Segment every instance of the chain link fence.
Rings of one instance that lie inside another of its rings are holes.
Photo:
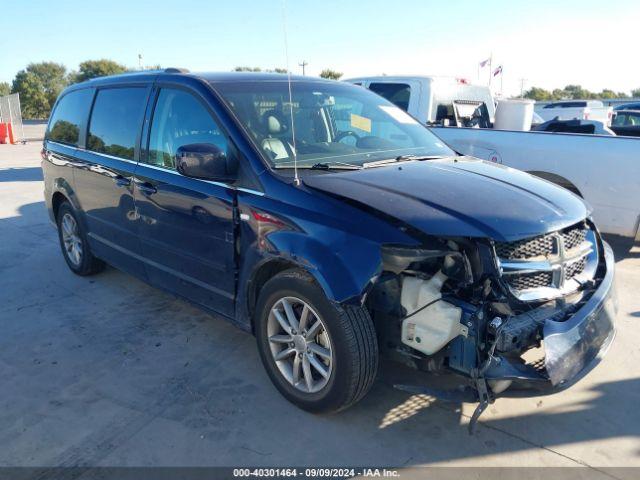
[[[15,93],[6,96],[0,97],[0,123],[11,123],[15,142],[25,142],[24,130],[21,112],[19,94]]]

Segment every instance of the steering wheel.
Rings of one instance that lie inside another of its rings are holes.
[[[361,137],[353,131],[351,130],[345,130],[347,131],[342,131],[337,134],[334,141],[339,142],[345,138],[352,137],[354,137],[358,141]]]

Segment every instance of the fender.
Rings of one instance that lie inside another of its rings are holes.
[[[341,237],[329,243],[324,243],[316,237],[312,237],[301,232],[287,231],[278,231],[269,236],[269,240],[276,249],[280,257],[288,258],[307,269],[316,279],[330,300],[339,303],[353,303],[362,300],[367,287],[373,278],[381,272],[381,254],[380,245],[362,238],[342,233]]]
[[[244,251],[239,271],[238,292],[236,306],[236,323],[247,330],[252,328],[253,307],[264,279],[260,278],[260,272],[267,267],[270,275],[289,268],[301,268],[308,272],[316,281],[330,301],[342,304],[361,304],[365,301],[367,293],[381,272],[382,264],[380,244],[358,236],[343,234],[326,243],[301,231],[279,230],[265,236],[265,242],[257,241]]]

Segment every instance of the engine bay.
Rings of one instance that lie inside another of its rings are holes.
[[[383,272],[367,297],[367,303],[378,332],[381,351],[388,357],[423,372],[453,372],[463,377],[462,385],[474,392],[479,403],[475,420],[495,397],[518,387],[530,388],[534,385],[555,385],[567,381],[547,372],[545,341],[545,326],[550,322],[561,324],[570,320],[588,301],[601,283],[606,270],[597,232],[590,229],[588,235],[591,243],[597,263],[592,270],[593,277],[576,282],[577,287],[568,293],[564,284],[552,298],[542,295],[537,299],[514,290],[509,278],[501,267],[498,253],[501,247],[489,240],[460,239],[436,241],[423,249],[407,249],[392,246],[383,249]],[[549,287],[539,290],[534,285],[528,292],[540,292],[549,296]],[[553,271],[562,270],[563,279],[569,278],[564,267],[557,266]],[[523,241],[515,246],[522,250]]]

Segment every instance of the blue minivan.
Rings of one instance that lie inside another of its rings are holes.
[[[342,410],[364,397],[374,381],[380,354],[419,370],[456,372],[481,410],[498,395],[544,393],[569,386],[597,364],[614,337],[613,256],[591,219],[589,207],[575,194],[522,172],[457,154],[423,125],[388,101],[363,88],[340,82],[275,74],[238,73],[192,74],[176,68],[95,79],[66,88],[52,111],[42,153],[46,202],[68,267],[78,275],[95,274],[108,264],[225,317],[255,336],[262,361],[274,385],[288,400],[309,411],[322,412]]]

